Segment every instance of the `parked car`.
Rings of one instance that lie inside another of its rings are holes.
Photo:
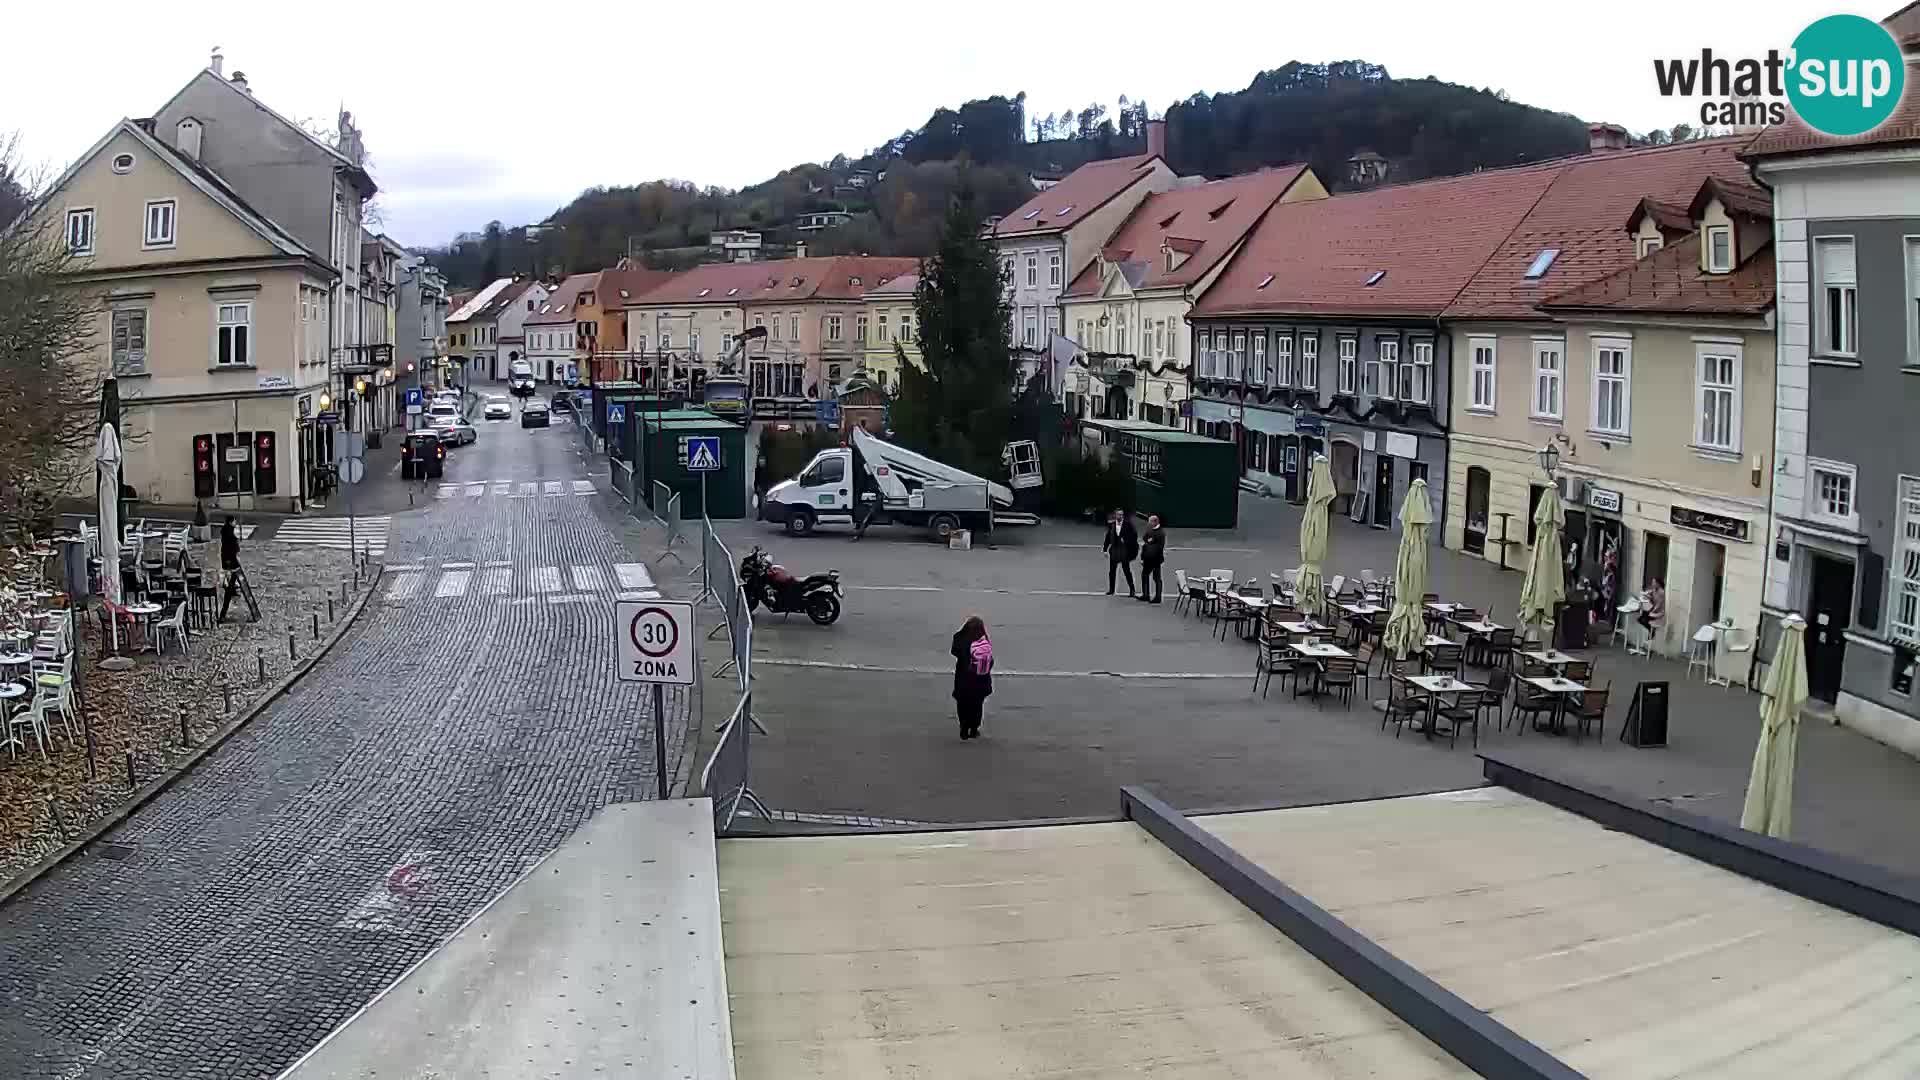
[[[484,407],[483,414],[485,419],[510,419],[512,415],[512,405],[504,396],[492,395],[487,398]]]
[[[564,412],[573,413],[575,406],[573,395],[567,391],[557,391],[551,397],[550,409],[554,412]]]
[[[543,427],[549,426],[550,417],[547,404],[537,399],[530,398],[524,402],[521,413],[521,424],[522,428]]]
[[[403,479],[439,478],[443,475],[446,450],[437,433],[431,430],[416,430],[407,434],[402,449],[401,472]]]
[[[460,446],[477,441],[477,431],[472,424],[461,417],[438,418],[430,427],[444,445]]]

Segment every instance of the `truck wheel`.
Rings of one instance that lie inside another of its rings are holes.
[[[952,534],[961,528],[961,524],[957,516],[949,513],[939,513],[930,518],[930,525],[935,534],[940,541],[946,542]]]
[[[808,536],[814,529],[814,516],[811,510],[801,508],[793,511],[785,523],[785,530],[789,535],[799,537]]]

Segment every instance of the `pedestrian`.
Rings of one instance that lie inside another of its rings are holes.
[[[953,695],[956,704],[961,740],[977,738],[980,730],[984,701],[992,692],[992,646],[982,619],[977,615],[970,615],[953,637],[950,651],[955,660]]]
[[[231,514],[224,518],[220,533],[220,553],[222,573],[225,583],[223,599],[217,621],[224,622],[230,606],[240,589],[239,537],[235,519]]]
[[[1142,570],[1139,593],[1139,599],[1143,602],[1149,602],[1149,585],[1151,585],[1151,603],[1158,604],[1162,602],[1162,568],[1165,557],[1166,533],[1158,514],[1149,514],[1147,522],[1147,528],[1140,545],[1140,559]]]
[[[1664,623],[1666,598],[1663,582],[1657,576],[1650,580],[1645,596],[1645,601],[1636,621],[1652,636],[1656,623]]]
[[[1139,544],[1137,534],[1131,520],[1131,514],[1122,510],[1114,510],[1111,514],[1103,541],[1102,549],[1108,556],[1108,595],[1114,595],[1116,571],[1123,573],[1128,585],[1130,598],[1136,596],[1137,592],[1131,568],[1131,561],[1137,556]]]

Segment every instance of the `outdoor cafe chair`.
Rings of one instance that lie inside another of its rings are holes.
[[[1297,681],[1299,673],[1300,659],[1287,642],[1263,638],[1256,654],[1256,665],[1254,679],[1254,688],[1260,690],[1262,697],[1266,697],[1274,675],[1278,674],[1284,678],[1291,676]]]
[[[1585,737],[1590,722],[1594,725],[1597,741],[1604,743],[1605,717],[1610,691],[1610,682],[1606,688],[1588,689],[1581,694],[1578,702],[1570,711],[1577,724],[1575,731],[1577,737]]]
[[[47,744],[49,737],[43,730],[43,717],[31,702],[24,707],[13,709],[10,702],[0,702],[0,711],[11,711],[6,717],[6,740],[11,757],[18,757],[17,747],[24,748],[26,740],[20,735],[23,730],[31,733],[44,761],[49,759]]]
[[[1347,580],[1344,575],[1335,575],[1326,586],[1326,597],[1330,600],[1337,601],[1342,594]]]
[[[186,622],[188,602],[183,598],[176,601],[172,615],[166,619],[156,622],[153,627],[155,656],[163,654],[166,641],[171,637],[178,645],[183,656],[189,653],[190,636]]]
[[[1447,674],[1459,679],[1462,673],[1463,646],[1456,644],[1432,646],[1426,651],[1424,665],[1427,674]]]
[[[45,721],[45,711],[56,708],[61,714],[64,728],[69,739],[77,737],[75,722],[78,718],[72,687],[72,656],[68,655],[55,664],[34,663],[31,668],[33,699],[32,708],[36,713],[43,730],[48,730]]]
[[[1518,720],[1523,734],[1528,725],[1537,721],[1540,716],[1553,716],[1559,704],[1556,694],[1530,686],[1523,678],[1513,684],[1514,693],[1503,728],[1507,723]]]
[[[1189,607],[1196,603],[1200,598],[1198,590],[1189,583],[1184,569],[1175,569],[1176,583],[1176,594],[1172,607],[1174,614],[1184,614],[1184,608]]]
[[[1352,704],[1357,678],[1357,661],[1350,657],[1327,657],[1321,662],[1317,678],[1319,692],[1316,696],[1316,702],[1328,692],[1337,695],[1350,708]]]
[[[1407,722],[1418,724],[1420,711],[1426,707],[1423,699],[1413,694],[1405,677],[1397,672],[1388,671],[1387,676],[1389,686],[1381,727],[1383,732],[1389,722],[1395,724],[1396,739],[1400,736],[1401,729]]]
[[[1581,660],[1575,660],[1563,665],[1562,676],[1572,681],[1585,683],[1591,681],[1595,667],[1591,661]]]
[[[1214,630],[1220,640],[1226,640],[1226,632],[1229,627],[1237,631],[1244,631],[1246,624],[1253,616],[1253,609],[1233,593],[1223,592],[1216,599]]]
[[[1451,745],[1456,746],[1461,727],[1470,725],[1473,729],[1472,746],[1477,747],[1481,713],[1485,696],[1488,692],[1487,687],[1476,687],[1472,690],[1459,693],[1451,704],[1443,701],[1438,705],[1437,718],[1446,720],[1451,726]]]

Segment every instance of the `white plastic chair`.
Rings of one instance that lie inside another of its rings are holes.
[[[1715,648],[1719,635],[1719,628],[1710,623],[1701,625],[1692,635],[1688,662],[1685,677],[1690,678],[1697,667],[1702,671],[1704,677],[1711,679],[1714,671]]]
[[[189,652],[190,636],[186,621],[187,603],[181,602],[167,619],[156,622],[153,627],[155,653],[157,657],[163,654],[166,641],[170,635],[179,646],[183,656]]]
[[[1753,636],[1733,625],[1725,625],[1722,630],[1722,640],[1718,646],[1733,658],[1737,659],[1744,658],[1750,663],[1755,644]],[[1731,677],[1722,676],[1717,679],[1710,677],[1709,681],[1715,681],[1730,688],[1735,685]],[[1747,685],[1743,678],[1741,685]]]
[[[34,740],[42,755],[43,761],[48,759],[47,738],[43,733],[43,720],[37,708],[37,695],[33,700],[35,704],[11,713],[6,722],[7,730],[6,742],[11,756],[17,758],[19,748],[25,748],[25,740],[18,732],[23,729],[32,733]],[[0,703],[0,709],[10,708],[12,703]]]
[[[64,730],[70,740],[77,737],[77,711],[72,693],[72,658],[70,654],[56,664],[35,664],[32,671],[33,697],[31,712],[42,736],[50,738],[50,731],[44,714],[50,709],[56,709],[61,713]]]
[[[1342,593],[1347,579],[1344,575],[1336,575],[1326,587],[1328,599],[1337,600]]]

